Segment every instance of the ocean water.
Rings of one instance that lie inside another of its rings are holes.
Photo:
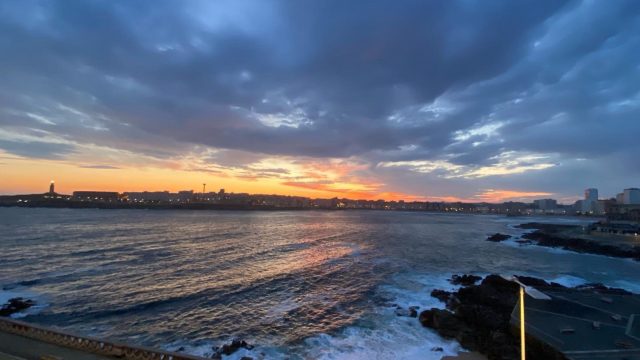
[[[457,343],[444,340],[418,323],[417,319],[395,315],[395,306],[443,307],[428,295],[433,288],[454,288],[446,280],[455,273],[479,273],[527,274],[572,285],[595,281],[640,292],[640,263],[629,260],[582,254],[508,242],[494,243],[485,241],[488,234],[499,232],[520,236],[522,232],[513,225],[531,221],[585,224],[587,219],[557,218],[508,218],[499,216],[363,211],[293,211],[271,212],[56,209],[0,208],[0,304],[15,295],[35,299],[39,305],[16,316],[28,321],[92,336],[206,356],[213,354],[212,347],[240,337],[256,347],[251,350],[244,349],[227,358],[251,356],[257,359],[437,359],[462,350]]]

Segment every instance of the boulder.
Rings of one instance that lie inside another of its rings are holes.
[[[511,238],[511,236],[509,235],[498,233],[494,233],[496,234],[490,235],[487,239],[487,241],[498,242],[500,242]]]
[[[449,303],[448,302],[451,297],[452,293],[450,292],[438,289],[434,289],[431,293],[431,296],[445,303]]]
[[[451,279],[448,281],[455,285],[468,286],[473,285],[482,279],[482,277],[474,275],[466,274],[462,275],[453,275]]]
[[[248,344],[246,341],[238,339],[233,339],[230,344],[224,344],[220,347],[213,347],[214,353],[211,358],[218,360],[222,358],[222,354],[227,356],[232,354],[239,350],[239,349],[244,348],[249,350],[253,349],[253,346]]]
[[[32,300],[26,299],[19,297],[11,299],[4,305],[0,308],[0,316],[9,316],[15,313],[25,310],[29,308],[35,304]]]

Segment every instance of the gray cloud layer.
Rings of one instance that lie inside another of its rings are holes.
[[[24,134],[36,129],[71,142],[103,145],[159,157],[171,157],[203,145],[252,153],[317,157],[357,157],[369,161],[373,170],[388,183],[416,193],[430,192],[425,183],[455,193],[473,187],[530,188],[567,194],[591,183],[611,190],[639,176],[640,124],[640,2],[518,1],[467,2],[463,1],[235,1],[214,3],[206,1],[67,1],[10,1],[0,4],[0,80],[0,126],[7,131]],[[440,172],[417,173],[408,166],[381,167],[376,164],[404,161],[441,161],[471,169],[499,165],[509,153],[546,155],[554,167],[505,177],[443,179]],[[23,156],[59,158],[72,151],[71,145],[21,142],[1,140],[1,149]],[[575,179],[576,174],[586,174],[590,177]],[[545,173],[557,178],[550,183]]]

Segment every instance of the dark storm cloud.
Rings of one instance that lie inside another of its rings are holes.
[[[102,145],[160,157],[175,156],[208,146],[227,150],[211,157],[227,164],[234,164],[234,150],[241,164],[265,154],[322,157],[361,157],[374,165],[381,162],[440,160],[471,168],[498,164],[507,152],[550,154],[561,169],[564,159],[594,158],[592,165],[604,158],[640,150],[639,91],[640,3],[636,1],[597,2],[525,1],[468,2],[464,1],[232,1],[228,2],[188,1],[8,1],[0,5],[1,126],[22,133],[38,128],[70,141]],[[24,157],[42,153],[40,142],[31,150],[5,141],[5,149],[18,148]]]

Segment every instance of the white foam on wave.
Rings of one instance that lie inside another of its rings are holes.
[[[455,355],[463,350],[457,342],[443,339],[435,332],[422,326],[417,318],[396,315],[396,305],[406,309],[411,306],[420,306],[419,311],[431,308],[443,308],[444,304],[429,295],[433,288],[454,291],[460,287],[447,281],[452,275],[448,273],[433,275],[407,275],[394,277],[394,284],[381,286],[377,291],[388,303],[377,307],[354,325],[348,327],[334,334],[320,334],[305,339],[302,344],[286,348],[262,343],[251,350],[241,349],[229,356],[223,356],[223,360],[240,360],[244,355],[258,360],[285,359],[319,359],[323,360],[348,359],[407,359],[438,360],[447,355]],[[183,352],[195,355],[210,357],[213,353],[213,347],[223,345],[218,343],[208,342],[190,346],[177,343],[166,346],[167,350],[175,351],[182,347]],[[292,306],[285,301],[278,312]]]
[[[550,282],[554,282],[557,283],[566,287],[574,287],[588,283],[586,282],[588,281],[582,278],[570,275],[561,275],[559,276],[554,278],[546,281]]]
[[[443,356],[457,354],[461,349],[457,343],[444,340],[432,331],[422,327],[416,318],[398,317],[394,319],[387,319],[391,322],[384,327],[376,329],[370,329],[359,327],[351,327],[345,330],[342,334],[334,336],[323,334],[307,339],[308,350],[304,357],[324,360],[341,359],[412,359],[439,360]]]
[[[222,355],[222,360],[239,360],[246,356],[257,360],[271,360],[288,358],[287,354],[277,347],[263,346],[256,346],[250,350],[243,348],[239,349],[230,355]],[[165,350],[209,358],[216,352],[213,349],[217,346],[222,346],[223,343],[206,342],[195,345],[177,341],[164,347]]]
[[[626,290],[636,294],[640,294],[640,282],[635,282],[627,280],[615,280],[611,286],[622,288]]]
[[[411,306],[419,306],[419,311],[431,308],[444,308],[445,304],[430,296],[431,291],[435,289],[454,291],[460,287],[449,282],[450,274],[438,274],[436,275],[411,275],[399,276],[394,279],[394,284],[381,286],[378,292],[390,303],[386,306],[377,307],[375,312],[361,322],[365,325],[349,327],[337,334],[333,335],[323,334],[306,339],[306,351],[302,357],[327,360],[338,359],[418,359],[435,360],[447,355],[454,355],[463,350],[457,342],[443,339],[435,332],[422,326],[416,318],[395,315],[396,305],[405,309]]]

